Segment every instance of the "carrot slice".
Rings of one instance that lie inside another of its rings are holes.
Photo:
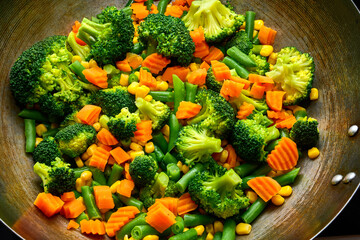
[[[38,207],[47,217],[50,217],[60,212],[61,209],[64,204],[64,203],[60,198],[49,193],[47,193],[41,192],[43,193],[39,193],[35,201],[34,200],[34,205]]]
[[[186,77],[190,71],[190,69],[185,67],[177,66],[173,66],[175,67],[170,67],[166,68],[166,69],[163,75],[162,74],[162,78],[165,82],[166,81],[170,83],[173,83],[173,77],[174,73],[176,75],[184,82],[186,81]]]
[[[88,69],[84,69],[82,72],[87,80],[91,83],[101,88],[106,88],[108,87],[107,76],[107,72],[99,67],[96,66]]]
[[[232,78],[231,77],[231,73],[229,67],[223,63],[220,62],[216,60],[212,60],[211,63],[212,70],[215,77],[217,81],[221,81]]]
[[[187,1],[185,0],[176,0],[171,4],[176,5],[185,6],[187,3]]]
[[[257,99],[262,99],[265,91],[265,87],[263,85],[262,87],[260,83],[254,83],[251,88],[250,93],[252,96],[253,97]]]
[[[125,225],[127,223],[132,219],[140,212],[136,207],[132,206],[128,206],[124,207],[120,207],[117,211],[112,214],[111,215],[106,225],[106,232],[109,237],[114,237],[117,231],[121,229],[121,227]]]
[[[197,43],[195,45],[194,57],[199,58],[203,58],[209,55],[210,53],[210,48],[208,44],[204,41],[203,42]]]
[[[224,56],[223,52],[219,49],[213,46],[211,47],[210,47],[209,51],[210,51],[208,55],[204,58],[203,57],[204,62],[205,60],[209,65],[212,60],[221,60],[225,57]]]
[[[157,74],[161,71],[169,64],[170,64],[171,60],[157,53],[153,53],[146,57],[142,63],[142,66],[145,67],[149,68],[151,73],[156,74]]]
[[[268,118],[279,120],[283,120],[287,117],[287,113],[284,111],[277,112],[273,111],[267,110],[267,114]]]
[[[247,182],[248,186],[254,190],[259,196],[260,198],[266,202],[268,201],[274,196],[281,190],[281,187],[279,183],[275,180],[269,177],[257,177],[252,179]]]
[[[250,82],[255,83],[265,83],[274,84],[274,82],[271,78],[264,76],[256,74],[249,74],[249,77],[248,78]]]
[[[294,124],[296,121],[296,120],[295,116],[291,115],[292,116],[289,116],[283,120],[279,122],[276,123],[276,127],[279,128],[284,128],[291,129]]]
[[[270,167],[275,170],[289,170],[296,166],[299,157],[296,143],[289,138],[285,137],[283,137],[279,142],[277,146],[275,146],[275,149],[271,151],[267,158],[267,161]]]
[[[102,171],[104,171],[106,165],[109,157],[110,156],[110,152],[100,147],[97,147],[90,159],[89,162],[89,166],[92,166],[97,168],[101,170]]]
[[[196,209],[197,209],[198,205],[192,200],[190,195],[189,193],[185,193],[179,198],[177,211],[179,215],[183,215],[184,214],[192,211]]]
[[[149,12],[143,2],[139,3],[133,2],[130,7],[132,9],[133,13],[134,14],[136,19],[142,20],[143,19],[149,15]]]
[[[114,200],[113,200],[111,191],[109,186],[94,186],[93,188],[96,204],[100,211],[103,212],[104,212],[111,209],[115,207]]]
[[[195,29],[192,31],[190,31],[190,35],[194,43],[197,44],[204,42],[205,40],[204,30],[203,29],[201,25],[199,28]]]
[[[172,16],[178,18],[182,17],[183,11],[179,6],[175,5],[168,5],[165,12],[165,16]]]
[[[238,83],[243,83],[244,85],[244,89],[248,89],[250,86],[251,82],[245,79],[235,76],[231,76],[230,79],[232,81],[234,81]]]
[[[150,207],[149,207],[148,211],[150,211],[152,207],[158,202],[162,204],[172,212],[175,216],[177,215],[178,201],[179,200],[178,198],[166,197],[164,198],[156,199],[154,205]]]
[[[101,111],[101,107],[94,105],[85,105],[76,115],[76,116],[81,122],[85,124],[92,125],[96,122],[97,122]]]
[[[80,27],[81,27],[81,23],[79,21],[75,21],[74,25],[72,27],[72,32],[76,33],[74,35],[75,40],[77,43],[78,44],[82,46],[85,46],[86,44],[85,42],[80,39],[76,36]]]
[[[70,220],[68,225],[67,228],[68,230],[73,229],[78,229],[80,225],[75,221],[74,220]]]
[[[151,226],[157,230],[158,232],[163,233],[164,231],[175,223],[176,223],[175,217],[177,217],[172,212],[161,203],[159,201],[158,205],[160,206],[148,212],[146,217],[145,218],[146,222]]]
[[[273,110],[278,112],[282,110],[283,100],[283,98],[286,93],[285,91],[267,91],[266,96],[266,102],[269,107]]]
[[[207,71],[210,67],[210,65],[206,62],[204,60],[200,66],[201,69],[205,69]]]
[[[151,14],[155,14],[159,13],[156,5],[152,4],[150,12]]]
[[[205,69],[201,68],[199,68],[189,74],[188,81],[189,83],[201,86],[202,85],[204,85],[206,81],[207,71]]]
[[[131,160],[131,159],[130,155],[125,152],[121,147],[116,147],[116,148],[110,151],[110,153],[115,160],[118,164],[121,164],[129,160]]]
[[[140,84],[147,86],[150,88],[156,88],[157,84],[156,80],[152,75],[151,73],[146,70],[142,68],[140,70],[139,76],[139,80]]]
[[[246,84],[240,83],[238,83],[234,81],[229,80],[225,80],[220,91],[220,93],[224,98],[228,100],[230,96],[231,97],[235,97],[236,98],[240,96],[241,92],[245,85]]]
[[[274,30],[270,28],[263,26],[262,26],[259,31],[258,35],[258,39],[259,39],[261,44],[264,45],[273,45],[275,40],[275,38],[277,31]]]
[[[123,59],[125,60],[119,61],[116,62],[116,66],[120,71],[127,72],[131,72],[131,70],[132,70],[130,65],[128,61],[128,59]]]
[[[79,216],[80,214],[86,210],[86,207],[83,202],[82,198],[78,198],[68,202],[67,202],[63,205],[61,214],[64,215],[65,218],[75,218]]]
[[[137,130],[134,134],[135,139],[142,142],[146,142],[152,139],[152,121],[150,120],[142,120],[141,122],[136,124]]]
[[[195,116],[199,113],[201,109],[201,105],[196,104],[191,102],[185,101],[181,101],[180,104],[176,113],[176,118],[179,119],[187,119]]]
[[[120,181],[120,185],[118,186],[117,191],[120,195],[127,197],[131,197],[131,193],[135,186],[133,180],[132,180],[125,179]]]
[[[228,144],[224,149],[228,151],[228,157],[226,161],[230,166],[230,168],[234,168],[236,166],[236,162],[237,156],[235,150],[232,145]]]
[[[141,64],[143,60],[144,59],[140,56],[134,53],[127,53],[126,58],[126,59],[128,62],[128,63],[132,69],[134,69],[138,68]]]
[[[132,180],[131,177],[130,173],[129,172],[129,163],[125,163],[124,167],[125,177],[126,179],[131,180]]]
[[[110,146],[118,144],[118,141],[107,129],[103,128],[98,132],[97,137],[97,139],[103,144]]]
[[[77,198],[75,198],[75,193],[71,191],[72,192],[66,192],[61,195],[61,200],[64,202],[68,202],[73,200]]]
[[[245,119],[252,113],[255,108],[254,105],[250,104],[246,102],[242,102],[244,103],[239,107],[239,111],[237,112],[237,116],[235,116],[239,119]]]
[[[80,222],[81,233],[103,235],[105,235],[106,231],[105,230],[105,223],[99,220],[87,220],[85,219]]]

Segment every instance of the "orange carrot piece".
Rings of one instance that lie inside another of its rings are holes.
[[[265,87],[263,85],[262,87],[260,83],[254,83],[251,88],[250,93],[251,94],[253,98],[258,99],[262,99],[265,91]]]
[[[212,60],[211,63],[213,73],[217,81],[221,81],[232,78],[231,77],[231,73],[229,68],[227,65],[216,60]]]
[[[87,80],[91,83],[101,88],[106,88],[108,87],[107,76],[107,72],[99,67],[95,66],[95,67],[87,69],[84,69],[82,72]]]
[[[105,223],[99,220],[87,220],[85,219],[80,222],[81,233],[91,234],[96,235],[94,234],[101,235],[105,235],[106,231],[105,230]]]
[[[101,107],[94,105],[85,105],[76,115],[77,118],[83,123],[88,125],[92,125],[96,122],[97,122],[101,111]]]
[[[258,38],[261,44],[264,45],[273,45],[274,43],[277,31],[274,30],[270,28],[263,26],[260,29],[258,34]]]
[[[156,14],[159,13],[156,5],[152,4],[150,13],[152,14]]]
[[[284,128],[291,129],[294,124],[296,121],[296,120],[295,116],[291,115],[292,116],[289,116],[283,120],[279,122],[276,123],[276,127],[279,128]]]
[[[236,162],[237,156],[235,150],[232,145],[228,144],[224,149],[228,151],[228,157],[226,161],[230,166],[230,168],[234,168],[236,166]]]
[[[175,216],[177,215],[178,201],[179,200],[178,198],[166,197],[164,198],[156,199],[155,202],[156,203],[158,202],[162,204],[172,212]],[[151,206],[148,210],[149,212],[150,210]]]
[[[287,113],[284,111],[277,112],[273,111],[267,110],[267,114],[268,118],[273,119],[279,120],[283,120],[287,117]]]
[[[199,68],[189,74],[188,81],[189,83],[201,86],[202,85],[204,85],[206,81],[207,71],[205,69],[201,68]]]
[[[257,177],[248,181],[248,186],[254,190],[259,196],[263,200],[266,202],[268,201],[280,191],[281,187],[279,183],[275,180],[269,177]]]
[[[70,192],[66,192],[61,195],[61,200],[64,202],[68,202],[73,200],[77,198],[75,198],[75,193],[71,191]]]
[[[175,217],[177,217],[172,212],[161,203],[159,201],[158,205],[160,206],[148,212],[146,217],[145,218],[146,222],[151,226],[161,233],[165,232],[164,231],[175,223],[176,223]]]
[[[120,207],[117,211],[112,214],[111,215],[106,225],[106,232],[109,237],[114,237],[117,231],[121,229],[122,225],[123,226],[135,217],[136,213],[137,214],[141,212],[135,207],[131,206],[126,206],[124,207]]]
[[[283,137],[275,147],[275,149],[271,151],[267,158],[267,161],[270,167],[275,170],[289,170],[296,166],[299,157],[296,143],[289,138],[285,137]]]
[[[247,80],[236,76],[231,76],[230,79],[232,81],[234,81],[238,83],[243,83],[244,85],[244,89],[248,89],[249,88],[251,83],[249,83],[251,82]]]
[[[92,166],[97,168],[101,170],[102,171],[104,171],[106,165],[109,157],[110,156],[110,152],[100,147],[98,147],[94,152],[89,161],[89,166]]]
[[[181,196],[180,197],[178,203],[178,213],[179,215],[183,215],[184,214],[192,211],[196,209],[198,206],[191,198],[190,194],[188,193],[186,193]]]
[[[82,24],[78,21],[75,21],[74,25],[72,27],[72,31],[74,34],[75,42],[76,40],[77,44],[82,45],[80,46],[85,46],[86,44],[85,42],[80,39],[76,36],[81,25]]]
[[[192,31],[190,31],[190,35],[194,43],[197,44],[204,42],[205,40],[204,30],[203,29],[201,25],[199,28],[195,29]]]
[[[116,148],[110,151],[110,153],[115,160],[118,164],[121,164],[129,160],[131,160],[131,159],[130,155],[125,152],[121,147],[116,147]]]
[[[153,53],[146,57],[142,63],[142,66],[145,67],[149,68],[151,73],[156,74],[157,74],[161,71],[169,64],[170,64],[171,60],[157,53]]]
[[[125,177],[126,179],[131,180],[132,180],[131,176],[129,172],[129,163],[125,163],[124,167]]]
[[[209,51],[210,51],[208,55],[204,58],[203,57],[204,62],[205,60],[209,65],[212,60],[222,60],[224,57],[224,55],[221,50],[213,46],[211,47],[210,47]]]
[[[118,141],[107,129],[103,128],[98,132],[97,137],[97,139],[103,144],[110,146],[118,144]]]
[[[147,86],[150,88],[156,88],[157,84],[156,80],[152,75],[151,73],[146,70],[142,68],[140,68],[139,79],[140,84]]]
[[[96,204],[99,209],[99,210],[103,212],[111,209],[115,207],[114,200],[113,200],[111,191],[109,186],[94,186],[93,188]]]
[[[112,149],[112,147],[104,144],[100,142],[98,142],[97,145],[98,147],[102,148],[107,151],[110,152]]]
[[[250,82],[255,83],[265,83],[274,84],[274,82],[271,78],[264,76],[256,74],[249,74],[249,77],[248,78]]]
[[[82,198],[78,198],[68,202],[67,202],[63,205],[61,214],[64,215],[65,218],[75,218],[79,216],[80,214],[86,210],[86,207],[83,202]]]
[[[186,81],[186,77],[190,71],[190,69],[188,68],[183,67],[179,66],[173,66],[175,67],[170,67],[166,68],[166,69],[163,75],[162,74],[162,78],[165,82],[166,81],[170,83],[173,83],[173,74],[177,75],[184,83]]]
[[[176,0],[171,4],[176,5],[178,5],[183,6],[187,4],[187,1],[185,0]]]
[[[135,2],[140,3],[146,2],[148,0],[134,0]]]
[[[208,44],[204,41],[203,42],[197,43],[195,45],[194,57],[199,58],[203,58],[209,55],[210,51],[210,48]]]
[[[278,112],[282,110],[283,100],[283,98],[286,93],[285,91],[267,91],[266,96],[266,102],[269,107],[273,110]]]
[[[117,192],[121,195],[129,198],[130,196],[131,198],[131,193],[135,186],[134,182],[131,180],[125,179],[120,181],[120,184],[117,189]]]
[[[38,207],[47,217],[50,217],[60,212],[61,209],[64,204],[64,203],[60,198],[49,193],[47,193],[41,192],[43,193],[39,193],[35,201],[34,200],[34,205]]]
[[[127,59],[123,59],[125,60],[119,61],[116,62],[116,66],[120,71],[127,72],[131,72],[131,67]]]
[[[191,5],[194,0],[186,0],[189,7],[190,5],[191,7]]]
[[[245,119],[252,113],[255,108],[254,105],[250,104],[246,102],[242,102],[244,103],[239,107],[239,111],[237,112],[237,116],[235,116],[239,119]]]
[[[67,228],[68,230],[73,229],[78,229],[80,225],[75,221],[74,220],[70,220],[68,225]]]
[[[201,109],[201,105],[196,104],[191,102],[185,101],[181,101],[178,110],[176,113],[176,118],[179,119],[186,119],[191,118],[195,116],[199,113]]]
[[[140,123],[136,124],[137,130],[138,131],[134,132],[134,137],[139,141],[146,142],[152,139],[152,121],[150,120],[142,120]]]
[[[128,62],[128,63],[132,69],[134,69],[138,68],[141,64],[143,60],[144,59],[140,56],[134,53],[127,53],[126,58],[126,59]]]
[[[207,71],[210,67],[210,66],[207,62],[203,61],[200,66],[201,69],[205,69]]]
[[[246,84],[240,83],[238,83],[234,81],[229,80],[225,80],[223,83],[220,93],[224,98],[228,100],[230,96],[231,97],[235,97],[236,98],[240,96],[241,92],[245,85]]]
[[[175,5],[168,5],[165,12],[165,16],[172,16],[178,18],[182,17],[183,11],[179,6]]]
[[[132,9],[133,13],[137,19],[141,20],[148,16],[149,12],[143,2],[141,3],[137,3],[135,2],[131,4],[130,8]]]

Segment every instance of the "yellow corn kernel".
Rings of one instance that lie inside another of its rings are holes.
[[[272,178],[276,176],[276,171],[272,170],[267,174],[267,176]]]
[[[124,238],[124,240],[129,240],[129,239],[128,235],[125,235]]]
[[[199,225],[193,228],[196,230],[198,236],[200,236],[204,233],[205,229],[203,225]]]
[[[269,70],[272,71],[274,66],[273,64],[269,64]]]
[[[135,95],[136,92],[139,87],[139,82],[132,82],[128,87],[128,91],[130,94]]]
[[[78,156],[79,157],[75,157],[75,162],[78,168],[79,167],[83,167],[84,165],[84,164],[81,158]]]
[[[142,151],[133,151],[130,153],[130,157],[133,159],[135,159],[136,156],[144,155],[145,154],[144,151],[140,150]]]
[[[36,138],[35,145],[36,148],[39,144],[43,139],[44,138]]]
[[[134,72],[135,75],[139,78],[140,74],[139,71]]]
[[[161,75],[160,75],[156,77],[156,81],[160,81],[158,82],[163,81],[163,79]]]
[[[147,95],[144,99],[144,100],[149,102],[153,100],[153,97],[151,95]]]
[[[245,29],[246,24],[245,20],[240,28],[242,29]]]
[[[113,194],[117,192],[117,189],[120,184],[120,180],[119,180],[115,182],[110,186],[110,189]]]
[[[254,29],[256,30],[260,30],[261,27],[264,26],[264,21],[262,20],[255,20],[254,23]]]
[[[129,84],[129,80],[128,82],[129,78],[129,75],[125,74],[121,74],[119,82],[121,86],[128,86]]]
[[[101,124],[98,122],[97,122],[92,125],[97,132],[100,131],[101,127]]]
[[[153,142],[149,142],[145,144],[145,152],[148,153],[152,153],[154,150],[154,146]]]
[[[288,185],[281,187],[281,189],[278,193],[279,195],[283,197],[287,197],[291,195],[292,193],[292,187]]]
[[[195,71],[195,70],[199,69],[199,68],[198,64],[194,63],[191,63],[189,66],[189,67],[191,71]]]
[[[129,148],[135,151],[142,151],[143,149],[143,147],[137,143],[133,142],[132,141],[129,147],[131,147]]]
[[[278,53],[273,52],[269,55],[268,62],[268,63],[273,65],[276,64]]]
[[[273,46],[269,45],[263,45],[260,51],[260,55],[266,57],[270,56],[270,55],[273,51]]]
[[[150,88],[144,85],[143,85],[139,87],[138,87],[136,92],[135,93],[135,98],[145,98],[148,94],[150,92]]]
[[[90,171],[84,171],[83,173],[82,171],[80,178],[84,181],[89,181],[92,177],[92,172]]]
[[[169,142],[169,137],[168,136],[164,136],[164,137],[167,142],[168,144]]]
[[[310,96],[310,100],[317,100],[319,95],[318,93],[318,89],[316,88],[311,88]]]
[[[310,159],[314,159],[318,157],[320,153],[318,148],[314,147],[308,150],[308,156]]]
[[[213,234],[209,232],[206,237],[205,240],[213,240],[214,238]]]
[[[158,83],[156,88],[158,89],[156,90],[162,91],[166,91],[169,87],[168,83],[166,81],[162,81]]]
[[[138,42],[138,37],[136,36],[134,36],[133,41],[134,44]]]
[[[97,67],[98,66],[95,60],[93,59],[92,58],[89,62],[89,68]]]
[[[135,238],[131,237],[130,236],[129,240],[137,240]]]
[[[185,227],[183,231],[184,232],[188,231],[189,229],[190,228]]]
[[[38,124],[36,127],[36,133],[38,136],[42,136],[43,133],[47,132],[47,127],[43,124]]]
[[[228,170],[231,168],[229,164],[228,163],[224,163],[223,166],[225,168]]]
[[[257,36],[258,32],[259,31],[255,30],[253,32],[253,38],[255,38]]]
[[[166,124],[161,130],[161,132],[162,132],[164,136],[169,136],[170,132],[170,128],[169,125]]]
[[[179,161],[178,160],[177,165],[179,168],[180,169],[182,169],[183,164],[181,163],[183,162]]]
[[[185,165],[183,165],[181,169],[184,174],[186,174],[189,170],[189,166]]]
[[[250,233],[251,231],[251,225],[246,223],[239,223],[236,227],[236,234],[239,235],[246,235]]]
[[[77,177],[75,186],[77,191],[81,193],[81,187],[83,186],[83,182],[81,178],[78,178]]]
[[[214,231],[215,233],[220,232],[224,231],[223,230],[223,223],[220,221],[215,221],[214,224]]]
[[[274,205],[279,206],[283,205],[283,204],[285,200],[282,196],[278,195],[274,195],[276,196],[273,196],[271,200]]]
[[[144,147],[147,142],[139,141],[137,141],[138,144]]]
[[[144,237],[143,240],[159,240],[159,237],[156,235],[148,235]]]
[[[229,142],[225,139],[221,141],[221,147],[225,147],[228,143]]]
[[[90,162],[90,159],[89,159],[84,162],[85,166],[89,166]]]
[[[89,159],[91,156],[86,152],[85,152],[81,155],[81,159],[85,161]]]
[[[81,62],[82,60],[80,56],[78,55],[74,55],[72,58],[72,63],[76,62],[77,61]]]
[[[258,199],[258,195],[253,191],[250,190],[246,192],[246,197],[249,198],[249,202],[252,203],[253,203]]]
[[[90,145],[86,151],[87,154],[91,157],[97,148],[98,146],[95,144],[91,144],[93,145]]]
[[[298,111],[306,111],[306,109],[300,106],[295,106],[292,110],[292,111],[294,114]]]
[[[225,163],[228,157],[228,155],[229,155],[227,150],[223,150],[220,155],[219,161],[223,163]]]
[[[214,228],[213,224],[208,224],[205,226],[206,232],[213,234],[214,234]]]
[[[84,68],[89,69],[89,63],[85,61],[82,61],[81,64],[82,64]]]

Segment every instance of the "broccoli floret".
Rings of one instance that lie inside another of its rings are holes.
[[[134,137],[134,133],[137,129],[135,125],[141,121],[138,112],[132,113],[129,112],[128,108],[123,108],[119,114],[114,117],[110,117],[106,124],[109,130],[114,136],[116,138],[119,140],[126,140],[132,137]]]
[[[135,102],[135,103],[137,107],[140,111],[142,120],[143,119],[148,119],[152,121],[152,127],[154,131],[160,130],[167,122],[170,116],[170,108],[165,104],[159,101],[153,100],[149,102],[145,100],[142,98],[137,98]]]
[[[198,28],[202,26],[204,30],[205,38],[207,42],[221,42],[226,38],[232,35],[239,30],[245,19],[244,15],[239,15],[225,6],[218,0],[196,0],[198,1],[193,1],[191,5],[187,15],[184,17],[182,19],[186,26],[190,31]]]
[[[39,175],[42,180],[43,185],[44,189],[44,192],[59,196],[65,192],[71,191],[75,188],[75,184],[76,178],[72,168],[68,167],[71,165],[63,162],[60,158],[56,158],[55,160],[51,162],[51,167],[43,163],[37,162],[34,166],[34,172]]]
[[[319,135],[318,122],[316,119],[304,117],[297,120],[293,126],[290,132],[290,138],[296,143],[298,147],[304,150],[310,149],[316,145],[319,139]]]
[[[186,165],[192,166],[197,162],[208,162],[211,158],[211,154],[217,152],[222,152],[221,144],[221,140],[213,136],[213,133],[206,128],[202,128],[200,124],[192,124],[194,125],[189,125],[182,128],[177,139],[175,144],[180,158],[184,161]]]
[[[60,128],[64,128],[68,126],[72,125],[76,123],[81,123],[81,120],[78,119],[77,116],[78,111],[75,111],[71,113],[66,116],[64,120],[60,123]]]
[[[267,62],[267,58],[263,56],[254,54],[251,52],[250,51],[249,57],[255,62],[257,66],[252,68],[247,68],[251,74],[252,73],[261,75],[265,75],[266,72],[269,72],[270,68],[270,64]]]
[[[188,121],[188,124],[200,123],[203,127],[208,129],[210,131],[214,131],[215,135],[221,138],[226,138],[229,132],[232,128],[235,122],[235,113],[233,109],[229,103],[221,96],[215,92],[211,90],[207,90],[203,89],[197,93],[195,101],[202,106],[200,112],[193,118]]]
[[[171,180],[169,180],[169,182],[165,190],[164,198],[165,197],[176,197],[178,195],[179,191],[176,185],[176,182],[175,182]]]
[[[223,83],[219,81],[217,81],[214,74],[212,70],[212,67],[210,67],[207,72],[206,81],[206,85],[207,89],[211,90],[215,92],[220,93],[221,88]]]
[[[87,59],[93,58],[99,65],[112,64],[119,60],[123,60],[128,52],[133,48],[134,26],[131,18],[125,13],[112,6],[104,9],[101,14],[102,18],[97,23],[86,18],[83,19],[77,34],[77,37],[84,41],[84,42],[90,46],[90,54]]]
[[[77,43],[75,37],[76,36],[74,32],[72,31],[71,31],[68,36],[66,43],[66,45],[67,49],[75,55],[76,55],[80,56],[83,61],[84,61],[89,58],[88,57],[90,54],[90,49],[89,45],[85,45],[83,46]]]
[[[134,113],[137,109],[134,96],[127,92],[127,87],[117,86],[116,87],[105,89],[100,90],[92,96],[92,104],[94,104],[101,107],[104,114],[110,116],[115,116],[121,112],[121,109],[127,107],[130,113]]]
[[[161,172],[155,176],[155,180],[140,190],[140,192],[139,199],[143,202],[144,206],[146,209],[148,208],[155,203],[155,199],[164,197],[165,195],[166,189],[169,183],[169,177],[163,172]]]
[[[157,161],[150,156],[146,155],[139,155],[141,156],[136,156],[134,160],[130,163],[129,170],[131,177],[136,185],[136,186],[140,186],[140,187],[148,185],[151,181],[153,181],[155,176],[158,169]]]
[[[38,144],[33,153],[33,158],[35,162],[37,162],[45,164],[49,166],[51,166],[51,162],[55,160],[55,158],[62,158],[62,155],[54,138],[52,137],[47,137]]]
[[[267,152],[264,149],[268,142],[272,140],[277,139],[280,135],[279,130],[275,126],[267,127],[269,125],[269,121],[265,116],[258,112],[252,119],[241,120],[237,121],[233,130],[231,138],[232,144],[236,152],[240,158],[246,161],[251,162],[261,162],[265,161]]]
[[[107,83],[108,81],[108,88],[111,88],[116,86],[120,86],[120,83],[121,71],[114,66],[110,64],[108,64],[104,66],[103,69],[107,72],[108,78]]]
[[[39,106],[42,112],[46,113],[48,117],[51,122],[56,122],[61,119],[65,116],[71,112],[71,106],[61,101],[56,99],[52,94],[48,93],[40,97],[39,102]]]
[[[244,31],[238,31],[234,36],[227,41],[226,46],[225,44],[226,49],[228,49],[234,46],[235,46],[244,53],[248,55],[253,47],[253,45],[252,43],[247,36],[246,32]]]
[[[189,32],[182,21],[178,18],[170,16],[166,16],[162,14],[150,14],[143,21],[138,28],[139,40],[144,46],[148,46],[148,53],[151,53],[156,47],[156,52],[160,53],[166,57],[171,57],[173,62],[177,62],[178,64],[186,66],[189,65],[193,57],[193,54],[195,50],[195,45],[190,36]]]
[[[76,123],[66,127],[60,130],[55,136],[55,140],[57,141],[60,151],[64,154],[72,158],[76,157],[85,152],[88,147],[95,142],[96,134],[94,127],[84,124]]]
[[[231,98],[229,101],[232,105],[238,109],[239,109],[243,102],[246,102],[255,106],[255,109],[260,112],[264,112],[269,109],[266,103],[265,99],[255,99],[251,97],[250,96],[250,92],[247,90],[242,90],[242,91],[241,95],[237,98]]]
[[[197,174],[190,182],[188,187],[191,197],[200,207],[206,211],[206,212],[225,219],[234,215],[238,214],[240,210],[246,208],[249,204],[249,200],[240,189],[241,179],[232,168],[224,173],[210,173],[208,170]]]
[[[314,75],[315,65],[312,57],[307,53],[302,53],[294,47],[284,47],[278,54],[277,60],[275,65],[273,66],[273,70],[265,74],[269,77],[273,79],[277,86],[286,92],[285,99],[283,103],[285,105],[296,105],[303,101],[308,99],[311,91]]]

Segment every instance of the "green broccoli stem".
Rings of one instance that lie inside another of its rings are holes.
[[[89,219],[86,213],[84,212],[82,212],[78,217],[77,216],[75,220],[79,225],[81,221],[84,220],[89,220]]]
[[[160,233],[155,229],[149,225],[139,225],[134,227],[131,232],[131,235],[134,239],[139,240],[143,239],[145,236],[150,235],[160,235]]]
[[[44,116],[41,112],[35,110],[29,109],[24,109],[17,115],[20,117],[26,119],[32,119],[38,122],[45,123],[49,122],[48,118]]]
[[[255,22],[255,17],[256,13],[252,11],[247,11],[245,15],[245,21],[246,23],[245,27],[245,31],[249,40],[252,41],[253,39],[254,26]]]
[[[150,91],[149,94],[150,95],[152,96],[154,100],[164,102],[173,102],[174,100],[174,94],[173,92],[163,91]]]
[[[170,132],[169,136],[168,149],[167,151],[170,152],[173,148],[178,137],[182,126],[179,122],[174,113],[172,113],[170,114],[169,123]]]
[[[115,163],[112,168],[110,175],[108,178],[107,183],[108,186],[110,186],[118,180],[119,180],[124,169],[123,167]]]
[[[234,188],[242,182],[241,178],[236,173],[233,169],[229,169],[225,174],[220,177],[215,178],[213,181],[205,182],[203,184],[205,188],[212,189],[220,194],[221,197],[225,197],[229,192],[233,192]]]
[[[135,218],[126,224],[117,232],[116,237],[118,239],[124,239],[125,235],[127,235],[129,236],[133,228],[137,226],[143,225],[147,225],[146,218],[145,220],[146,214],[147,213],[139,213]]]
[[[175,235],[180,233],[183,232],[184,228],[184,221],[182,217],[178,216],[174,219],[176,220],[176,224],[175,222],[171,227],[171,231],[172,229],[173,234],[175,234]]]
[[[259,164],[257,163],[245,163],[235,167],[234,169],[237,174],[242,178],[247,176],[253,172],[253,171],[259,167]]]
[[[47,176],[48,178],[48,171],[52,168],[44,164],[37,162],[33,167],[34,172],[41,178],[44,188],[44,192],[47,192],[46,181]]]
[[[231,69],[235,69],[237,73],[241,78],[248,79],[249,73],[245,68],[240,65],[233,59],[227,56],[223,59],[223,63],[224,63]]]
[[[198,163],[185,174],[182,177],[176,184],[176,186],[180,193],[183,193],[186,189],[190,181],[194,178],[197,173],[202,171],[204,170],[204,166],[202,164]]]
[[[216,218],[212,216],[208,215],[198,214],[185,214],[184,217],[184,226],[187,227],[194,227],[200,225],[204,225],[211,224],[216,221]]]
[[[195,98],[197,93],[198,86],[194,84],[192,84],[188,82],[186,82],[185,85],[186,90],[186,94],[185,101],[189,101],[194,103],[195,102]]]
[[[176,163],[169,163],[171,164],[167,164],[166,172],[169,177],[169,179],[173,181],[177,181],[179,180],[181,175],[181,171],[179,167],[178,167]]]
[[[235,231],[236,226],[236,222],[232,219],[229,218],[225,220],[223,228],[222,240],[235,240],[236,236]]]
[[[173,155],[168,152],[169,153],[166,153],[162,160],[162,166],[161,166],[163,170],[167,169],[168,165],[170,164],[174,164],[176,165],[178,161],[177,160]]]
[[[84,74],[82,73],[85,68],[79,61],[77,61],[73,62],[73,63],[69,65],[69,68],[79,77],[82,82],[89,84],[90,82],[86,79]]]
[[[84,41],[84,42],[90,46],[97,42],[98,38],[103,34],[103,31],[109,28],[111,24],[110,23],[100,24],[92,21],[84,17],[80,27],[78,31],[77,37]]]
[[[180,102],[185,100],[186,96],[185,84],[184,83],[180,78],[175,75],[173,75],[174,93],[174,113],[176,113],[180,104]]]
[[[166,10],[168,3],[169,5],[170,0],[160,0],[157,7],[159,14],[164,14]]]
[[[118,196],[122,203],[123,203],[127,206],[133,206],[137,207],[140,211],[143,209],[143,203],[139,200],[133,197],[130,197],[130,198],[120,195],[118,195]]]
[[[280,176],[274,178],[274,180],[275,180],[282,186],[290,184],[292,184],[295,180],[300,170],[300,168],[296,168],[291,171],[287,173]]]
[[[161,131],[160,131],[158,132],[157,132],[153,134],[152,133],[153,139],[153,143],[159,147],[163,153],[166,153],[168,149],[168,143],[165,138]]]
[[[227,54],[239,64],[242,66],[247,67],[256,67],[257,65],[248,55],[244,53],[235,46],[233,46],[227,50]]]
[[[122,9],[120,10],[123,12],[128,16],[131,17],[133,13],[133,12],[130,6],[126,7],[125,7]]]
[[[214,235],[214,236],[213,240],[221,240],[222,238],[222,232],[216,232]]]
[[[249,224],[253,222],[262,212],[266,207],[268,203],[269,202],[265,202],[260,198],[258,198],[241,216],[244,222]]]
[[[197,238],[197,231],[193,228],[190,229],[186,231],[175,235],[169,238],[169,240],[196,240]]]
[[[77,43],[75,37],[75,33],[71,31],[67,39],[67,43],[70,47],[72,51],[72,52],[81,57],[81,59],[85,61],[90,52],[90,49],[88,45],[82,46]]]
[[[24,119],[25,131],[25,136],[26,140],[25,145],[26,153],[31,153],[35,150],[36,134],[35,120],[31,119]]]
[[[94,195],[92,194],[89,186],[82,186],[81,189],[82,195],[86,208],[89,218],[89,219],[93,220],[94,219],[101,219],[102,217],[100,212],[97,206],[96,205]]]

